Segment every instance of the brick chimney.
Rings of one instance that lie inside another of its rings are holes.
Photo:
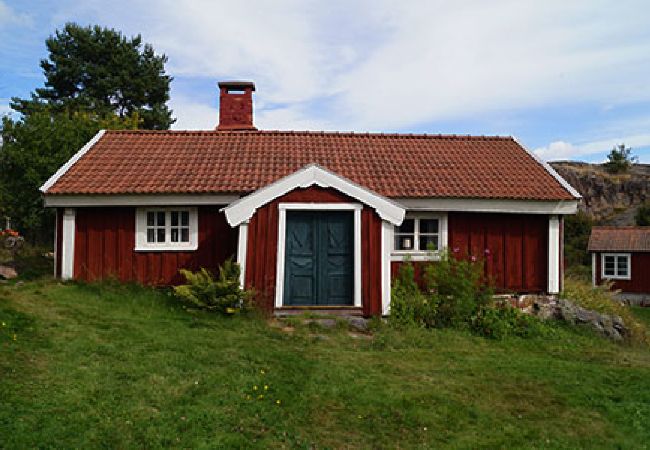
[[[255,86],[253,82],[243,81],[225,81],[217,83],[220,89],[220,108],[219,123],[216,130],[255,130],[253,123],[253,113],[252,94],[255,90]]]

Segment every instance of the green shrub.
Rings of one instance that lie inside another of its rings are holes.
[[[508,336],[527,337],[542,335],[550,328],[535,317],[524,313],[520,310],[507,304],[497,306],[485,306],[479,309],[473,318],[471,323],[472,331],[483,336],[496,339],[501,339]]]
[[[439,327],[450,327],[463,328],[470,323],[471,319],[479,309],[492,303],[493,290],[488,280],[484,279],[484,266],[483,261],[458,259],[443,252],[439,261],[427,263],[424,269],[424,277],[427,290],[437,306],[435,320],[435,325]]]
[[[602,285],[594,287],[590,283],[571,278],[566,278],[564,284],[564,288],[560,296],[583,308],[610,315],[620,316],[623,320],[626,326],[630,330],[629,341],[650,344],[650,337],[645,326],[636,319],[630,308],[619,301],[615,297],[618,291],[612,291],[612,282],[602,284]]]
[[[635,216],[635,224],[638,226],[650,226],[650,202],[646,202],[639,207]]]
[[[391,292],[391,311],[389,320],[392,324],[400,326],[411,326],[430,327],[434,325],[436,313],[436,306],[421,290],[415,281],[413,264],[408,261],[401,265],[397,278],[393,280]]]
[[[177,297],[195,307],[224,314],[233,314],[237,313],[246,307],[251,294],[240,287],[240,267],[229,258],[219,269],[219,275],[216,281],[209,271],[204,268],[195,273],[188,270],[180,269],[181,274],[187,279],[188,284],[174,287],[174,292]]]

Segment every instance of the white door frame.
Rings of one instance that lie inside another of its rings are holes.
[[[279,308],[283,307],[285,257],[286,249],[286,210],[292,210],[315,211],[354,211],[354,307],[362,307],[361,292],[361,212],[363,205],[358,203],[280,203],[278,207],[279,211],[276,281],[275,307]]]

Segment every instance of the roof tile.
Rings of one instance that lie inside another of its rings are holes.
[[[588,251],[627,251],[650,252],[650,227],[609,227],[603,226],[601,227],[593,227],[590,237],[588,247]]]
[[[420,198],[425,197],[555,200],[570,200],[574,198],[552,175],[511,137],[310,132],[284,131],[109,131],[48,190],[46,194],[149,194],[172,193],[248,193],[280,179],[311,163],[316,163],[386,197]]]

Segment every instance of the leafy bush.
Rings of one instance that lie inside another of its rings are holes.
[[[635,342],[646,343],[650,343],[650,337],[647,330],[644,325],[635,318],[629,307],[618,301],[615,297],[618,291],[611,291],[612,283],[610,282],[594,287],[590,283],[570,278],[566,278],[564,285],[564,289],[560,296],[583,308],[610,315],[620,316],[623,320],[630,333],[630,340]]]
[[[477,313],[472,319],[471,325],[474,332],[489,338],[499,339],[510,336],[526,337],[530,337],[544,334],[549,328],[538,319],[530,315],[524,313],[520,310],[507,304],[497,306],[486,306],[479,309]]]
[[[650,202],[646,202],[639,207],[635,216],[635,224],[638,226],[650,226]]]
[[[483,261],[458,259],[442,252],[440,261],[429,263],[425,266],[424,275],[427,289],[437,306],[435,321],[437,327],[463,327],[469,323],[473,315],[482,307],[492,303],[493,290],[488,280],[484,279],[484,266]]]
[[[430,327],[434,325],[436,313],[436,304],[429,299],[420,289],[415,281],[413,264],[408,261],[400,266],[398,276],[393,282],[391,292],[391,310],[390,319],[391,323],[400,326],[413,326]]]
[[[198,308],[225,314],[235,314],[245,308],[251,294],[240,287],[240,266],[228,258],[219,269],[219,275],[216,281],[209,271],[204,268],[195,273],[188,270],[180,269],[181,274],[186,278],[188,284],[178,286],[174,288],[175,295],[182,300]]]

